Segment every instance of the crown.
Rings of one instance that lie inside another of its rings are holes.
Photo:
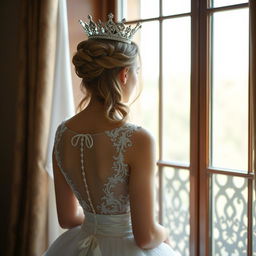
[[[131,43],[131,40],[139,28],[141,28],[141,24],[137,23],[135,27],[131,29],[131,25],[127,26],[123,23],[127,20],[123,19],[120,23],[115,23],[113,20],[114,15],[112,13],[108,14],[108,20],[106,23],[102,23],[100,19],[96,24],[92,19],[91,15],[88,15],[89,23],[85,23],[81,20],[79,20],[80,23],[88,36],[88,38],[97,39],[106,39],[119,41],[127,43]]]

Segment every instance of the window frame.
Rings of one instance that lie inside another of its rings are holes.
[[[163,9],[162,0],[159,0],[160,8],[160,13],[158,17],[143,19],[129,20],[125,24],[134,24],[138,22],[159,21],[159,85],[159,135],[159,159],[157,162],[159,174],[159,212],[159,222],[163,224],[163,167],[171,167],[190,170],[190,256],[207,256],[211,255],[210,224],[209,198],[210,194],[210,178],[212,174],[219,174],[230,175],[236,177],[245,177],[248,181],[248,228],[247,256],[251,256],[253,252],[252,236],[253,218],[252,211],[253,203],[253,181],[255,178],[255,174],[253,170],[253,139],[252,115],[253,115],[251,94],[252,90],[249,80],[248,111],[248,173],[243,173],[230,170],[225,170],[221,168],[214,168],[209,166],[210,153],[209,148],[210,136],[211,76],[211,29],[210,16],[215,12],[245,8],[250,7],[250,2],[220,7],[210,7],[210,0],[191,0],[191,12],[174,15],[163,16]],[[163,135],[163,106],[162,102],[163,94],[163,75],[162,58],[163,54],[162,43],[162,26],[163,20],[187,16],[191,16],[191,65],[190,126],[190,166],[163,160],[162,161]],[[120,8],[118,4],[121,0],[116,0],[116,14],[119,14]],[[252,58],[251,53],[248,58]]]
[[[250,82],[249,80],[248,111],[248,173],[243,173],[230,170],[230,172],[221,168],[210,167],[209,164],[210,154],[209,150],[210,132],[210,120],[211,80],[211,34],[211,25],[210,16],[215,12],[245,8],[249,8],[249,3],[244,3],[220,7],[210,7],[210,0],[201,0],[200,3],[200,52],[200,80],[199,78],[200,86],[200,103],[201,107],[200,130],[201,137],[200,150],[200,165],[199,169],[200,175],[200,186],[199,203],[201,206],[199,209],[199,216],[205,216],[207,221],[200,222],[200,230],[199,234],[200,240],[200,255],[204,255],[208,256],[211,255],[211,246],[210,235],[206,237],[206,234],[210,234],[210,222],[209,218],[210,214],[209,209],[210,183],[209,181],[212,174],[221,174],[236,177],[242,177],[247,179],[248,183],[248,203],[247,207],[248,217],[248,224],[247,228],[248,233],[247,240],[247,255],[249,256],[253,254],[252,234],[253,218],[252,214],[253,200],[253,181],[255,177],[252,167],[253,166],[252,159],[252,111],[250,94],[251,90]]]

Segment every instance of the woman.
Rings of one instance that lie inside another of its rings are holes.
[[[139,52],[138,46],[130,39],[140,27],[139,23],[133,30],[121,23],[114,23],[112,14],[110,13],[108,22],[95,24],[89,15],[90,22],[87,24],[80,21],[89,39],[79,43],[73,61],[77,75],[82,79],[82,88],[86,90],[87,95],[80,104],[81,109],[83,104],[89,101],[88,105],[80,112],[68,120],[62,122],[57,128],[53,152],[53,163],[55,188],[58,218],[60,226],[68,229],[50,247],[44,255],[55,255],[133,256],[152,255],[171,256],[178,255],[170,248],[167,229],[155,222],[154,211],[154,191],[155,149],[153,137],[143,128],[127,122],[129,109],[127,105],[136,85],[139,68],[138,58]]]

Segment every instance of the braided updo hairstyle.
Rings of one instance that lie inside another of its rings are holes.
[[[122,89],[117,79],[118,72],[124,67],[129,67],[134,65],[139,52],[138,46],[133,42],[130,44],[112,40],[96,39],[89,39],[79,43],[77,47],[77,51],[73,57],[72,61],[75,67],[76,74],[82,79],[81,86],[82,91],[86,90],[88,94],[82,99],[78,106],[79,109],[82,110],[90,96],[94,95],[98,100],[104,104],[105,115],[108,120],[114,122],[126,121],[129,110],[128,106],[127,106],[121,102],[121,97]]]

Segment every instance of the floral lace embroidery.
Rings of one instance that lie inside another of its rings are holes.
[[[65,178],[65,179],[71,188],[78,200],[84,211],[90,211],[90,208],[88,204],[82,197],[78,191],[77,187],[76,186],[68,175],[63,169],[61,163],[61,161],[58,148],[61,137],[63,132],[67,129],[64,125],[64,122],[62,122],[58,127],[56,133],[54,143],[54,152],[58,166],[60,169]]]
[[[126,124],[126,125],[110,131],[105,132],[110,138],[113,144],[116,149],[116,154],[113,158],[113,164],[112,168],[114,172],[108,179],[107,183],[105,184],[103,189],[104,195],[101,199],[102,203],[99,205],[97,207],[101,214],[115,214],[129,212],[130,208],[128,190],[128,186],[127,187],[127,193],[123,194],[115,195],[113,189],[120,183],[124,183],[128,185],[128,179],[129,173],[128,165],[124,161],[124,154],[127,148],[133,145],[132,144],[130,138],[133,132],[141,127],[130,124]],[[56,132],[54,145],[54,151],[58,165],[68,184],[69,184],[83,209],[86,211],[91,212],[91,208],[87,202],[83,199],[76,186],[66,172],[62,169],[61,161],[58,148],[59,144],[62,134],[67,128],[64,124],[64,120],[58,127]]]
[[[130,209],[128,192],[125,194],[120,194],[119,196],[115,196],[113,189],[117,184],[122,183],[128,183],[128,165],[124,161],[124,154],[126,149],[132,145],[130,138],[133,132],[139,128],[139,127],[129,124],[121,127],[110,131],[106,131],[106,133],[110,138],[113,144],[116,149],[116,155],[112,157],[114,161],[112,169],[115,172],[108,178],[108,182],[104,186],[103,191],[105,195],[101,198],[102,202],[101,205],[97,206],[97,209],[103,214],[114,214],[128,212]]]

